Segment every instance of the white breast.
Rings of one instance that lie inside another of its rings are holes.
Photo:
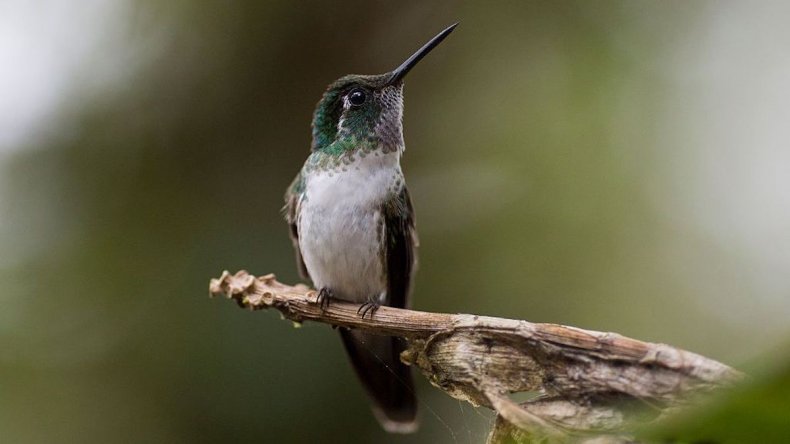
[[[386,288],[386,278],[380,256],[381,235],[384,226],[380,210],[381,204],[391,195],[394,184],[402,178],[399,162],[399,153],[381,154],[377,156],[371,153],[339,169],[332,171],[314,171],[305,176],[305,194],[300,205],[298,226],[300,248],[306,267],[317,288],[328,287],[334,291],[336,297],[357,302],[365,301],[370,297],[380,297]]]

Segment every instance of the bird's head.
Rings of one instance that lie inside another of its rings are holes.
[[[377,75],[346,75],[331,84],[317,105],[313,118],[312,129],[313,138],[312,151],[327,151],[338,154],[355,148],[364,144],[381,146],[385,151],[393,151],[403,148],[402,120],[403,102],[403,78],[416,64],[445,38],[458,24],[454,24],[438,34],[393,71]]]

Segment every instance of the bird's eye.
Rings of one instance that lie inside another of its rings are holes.
[[[366,95],[364,91],[360,89],[356,89],[351,91],[348,97],[349,102],[354,106],[359,106],[363,104],[366,99]]]

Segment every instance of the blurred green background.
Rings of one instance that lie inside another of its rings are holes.
[[[387,72],[447,24],[462,22],[453,35],[414,70],[406,81],[404,126],[407,149],[403,162],[417,214],[421,245],[414,304],[417,309],[484,314],[575,325],[680,346],[747,370],[783,369],[790,332],[790,27],[790,6],[782,2],[317,2],[258,1],[210,2],[7,0],[0,4],[0,297],[0,430],[3,442],[482,442],[492,422],[490,413],[450,399],[418,377],[422,427],[416,436],[385,436],[372,417],[334,331],[311,323],[297,330],[274,313],[241,311],[233,304],[207,297],[207,282],[225,269],[277,274],[285,283],[298,280],[281,210],[283,192],[309,152],[311,111],[328,83],[344,74]],[[771,411],[787,419],[785,405]]]

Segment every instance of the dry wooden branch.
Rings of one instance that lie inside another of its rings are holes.
[[[582,438],[592,433],[623,434],[634,425],[653,421],[667,412],[688,404],[699,394],[731,385],[743,378],[741,373],[719,362],[663,344],[647,343],[618,335],[552,324],[531,323],[526,321],[464,314],[445,314],[381,307],[372,319],[359,317],[356,304],[334,301],[323,311],[316,302],[317,292],[303,285],[289,286],[276,281],[274,275],[255,277],[242,270],[233,275],[225,271],[220,278],[210,280],[211,295],[225,295],[248,309],[276,308],[286,318],[296,322],[313,321],[408,339],[409,349],[400,357],[403,361],[419,368],[432,384],[455,398],[494,409],[499,415],[497,426],[488,439],[492,442],[507,437]],[[512,401],[509,394],[534,392],[535,398],[520,404]]]

